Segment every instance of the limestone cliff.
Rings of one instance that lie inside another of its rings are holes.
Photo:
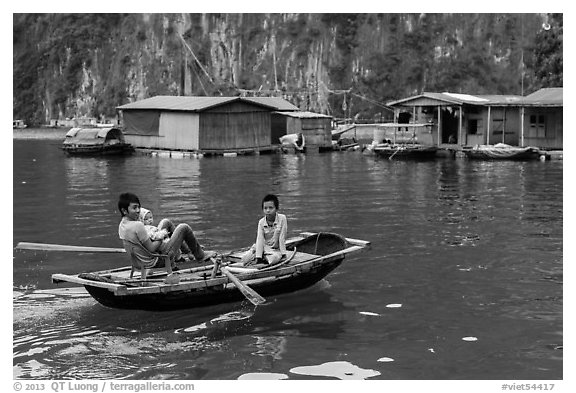
[[[388,114],[383,104],[388,101],[424,91],[450,91],[470,93],[519,94],[541,86],[536,68],[539,53],[556,45],[555,54],[560,51],[560,80],[561,84],[562,18],[541,14],[24,14],[14,14],[14,46],[13,50],[14,82],[14,116],[25,119],[30,124],[46,124],[52,119],[85,116],[110,119],[116,115],[115,107],[136,100],[156,95],[209,95],[270,94],[283,96],[303,109],[344,117],[358,116],[368,118]]]

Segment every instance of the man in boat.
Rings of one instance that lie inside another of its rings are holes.
[[[119,237],[123,241],[125,250],[133,257],[133,266],[139,266],[147,269],[157,267],[158,261],[158,257],[151,254],[158,253],[166,254],[170,257],[170,261],[173,261],[183,242],[187,245],[197,262],[203,262],[218,255],[212,251],[204,251],[198,242],[190,226],[184,223],[178,224],[175,228],[168,242],[162,242],[162,240],[151,240],[145,228],[144,223],[139,220],[140,210],[141,208],[139,199],[135,194],[129,193],[124,193],[119,196],[118,208],[122,216],[118,231]]]

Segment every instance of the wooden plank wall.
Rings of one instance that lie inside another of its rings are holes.
[[[158,144],[160,148],[175,150],[197,150],[199,145],[198,143],[199,127],[199,114],[188,112],[162,112],[160,119],[160,134],[158,138]]]
[[[525,134],[524,143],[525,146],[534,146],[544,148],[563,149],[563,108],[526,108],[524,122],[524,136]],[[545,126],[546,132],[546,137],[544,138],[530,137],[529,129],[530,129],[530,115],[544,115],[546,120]]]
[[[315,146],[325,148],[332,147],[331,138],[331,118],[301,118],[287,117],[287,134],[298,133],[302,133],[304,136],[306,146]]]
[[[271,145],[271,116],[270,111],[258,106],[245,103],[234,102],[233,103],[200,113],[200,119],[199,150],[224,150],[251,149],[263,147],[267,147]]]

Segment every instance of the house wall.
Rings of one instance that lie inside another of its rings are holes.
[[[486,138],[488,126],[488,108],[482,108],[480,113],[465,113],[466,122],[464,122],[466,135],[465,145],[505,143],[514,146],[522,146],[522,125],[520,120],[521,116],[519,107],[492,107],[490,111],[490,136]],[[527,107],[524,113],[524,146],[532,146],[544,148],[562,148],[563,140],[563,129],[562,108],[533,108]],[[477,134],[471,134],[471,128],[472,120],[481,121]],[[532,121],[534,115],[537,119],[543,116],[544,122],[536,121],[536,125]]]
[[[416,123],[424,124],[428,124],[431,126],[424,128],[416,128],[415,130],[417,143],[429,145],[438,145],[438,107],[427,106],[423,107],[421,106],[416,108],[416,115],[413,121]],[[425,99],[421,100],[422,104],[429,104],[428,100]]]
[[[519,146],[520,142],[520,108],[516,107],[491,107],[490,112],[490,127],[488,141],[484,140],[482,144],[491,144],[504,143],[515,146]],[[483,108],[484,127],[484,136],[488,129],[488,108]]]
[[[269,111],[261,107],[240,102],[233,102],[233,103],[202,112],[200,116],[199,132],[199,150],[224,150],[251,149],[271,146],[271,116]]]
[[[199,114],[187,112],[161,112],[159,120],[158,135],[130,134],[125,134],[126,141],[135,147],[142,148],[160,149],[181,150],[198,150],[198,144]]]
[[[526,108],[524,119],[524,146],[533,146],[543,148],[563,149],[563,108]]]
[[[158,144],[160,148],[176,150],[198,150],[199,144],[199,120],[200,116],[198,113],[180,112],[163,112],[160,118],[160,122]]]
[[[280,144],[279,140],[282,136],[287,135],[287,117],[288,116],[276,113],[271,113],[271,144]]]
[[[331,139],[331,118],[294,118],[288,117],[288,133],[298,133],[300,132],[304,135],[306,146],[315,146],[323,148],[328,148],[332,146]]]

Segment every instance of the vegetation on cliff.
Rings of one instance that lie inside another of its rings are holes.
[[[225,95],[254,94],[283,96],[301,108],[340,117],[376,118],[389,116],[385,102],[426,91],[448,91],[475,94],[527,94],[541,87],[563,86],[563,14],[35,14],[13,14],[13,68],[14,72],[13,115],[31,124],[46,124],[52,119],[84,116],[109,119],[116,116],[116,106],[155,95]]]

